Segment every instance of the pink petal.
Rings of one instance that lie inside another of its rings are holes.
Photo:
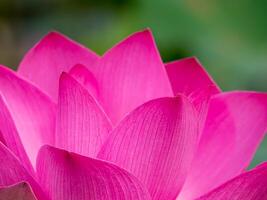
[[[0,94],[0,129],[1,137],[0,141],[6,145],[19,159],[29,171],[33,174],[34,171],[32,166],[26,153],[21,141],[17,130],[13,120],[10,113],[2,96]]]
[[[40,177],[40,182],[46,189],[50,195],[51,199],[60,200],[99,200],[118,199],[122,200],[126,199],[133,200],[143,200],[150,199],[148,192],[147,192],[136,178],[124,170],[114,165],[101,161],[71,153],[48,146],[44,146],[39,153],[37,164],[37,172]]]
[[[182,96],[172,98],[162,98],[150,101],[141,106],[132,112],[115,128],[99,153],[98,157],[115,163],[119,166],[131,172],[145,184],[149,191],[153,199],[174,199],[179,192],[183,184],[192,160],[193,155],[195,150],[198,133],[197,127],[198,127],[196,112],[193,107],[186,98]]]
[[[178,199],[187,200],[194,199],[216,187],[228,180],[241,173],[249,164],[260,142],[264,136],[267,125],[267,94],[252,92],[232,92],[218,95],[213,97],[211,101],[207,118],[203,133],[198,150],[193,163],[193,167],[190,172],[183,189]]]
[[[14,72],[7,68],[0,66],[0,92],[6,103],[8,109],[13,120],[22,142],[29,157],[34,166],[36,156],[39,149],[43,144],[54,144],[55,115],[55,104],[51,102],[51,100],[38,89],[28,82],[17,76]],[[4,130],[1,127],[0,130]]]
[[[17,184],[11,186],[5,187],[0,188],[0,200],[37,200],[29,184],[25,182],[21,182]]]
[[[187,58],[172,62],[166,64],[166,68],[172,87],[174,94],[178,94],[181,93],[185,95],[190,98],[190,99],[196,107],[200,114],[199,116],[201,121],[204,123],[207,114],[208,108],[208,104],[211,96],[220,93],[221,91],[220,89],[210,76],[205,70],[200,63],[196,57],[190,57],[192,58]],[[203,124],[200,125],[203,126]]]
[[[100,102],[102,103],[105,110],[114,124],[117,124],[125,114],[147,101],[155,98],[167,96],[172,96],[172,93],[170,84],[158,51],[155,44],[152,34],[149,30],[143,30],[145,31],[135,33],[108,51],[98,63],[94,73],[96,78],[99,82],[102,98]]]
[[[95,99],[99,100],[100,94],[98,82],[95,77],[93,73],[90,71],[84,66],[80,64],[76,64],[69,72],[69,74],[74,78],[89,91],[89,92]]]
[[[47,35],[28,52],[20,64],[18,72],[23,76],[30,80],[36,84],[56,101],[58,94],[58,81],[60,76],[63,71],[68,71],[74,65],[79,63],[89,67],[98,59],[98,56],[90,50],[79,44],[60,34],[55,32],[52,32]]]
[[[267,199],[267,163],[265,163],[252,170],[242,174],[235,178],[227,182],[209,193],[198,199],[199,200],[263,200]]]
[[[65,73],[63,73],[60,79],[59,90],[59,94],[57,126],[56,141],[56,145],[61,148],[84,155],[92,157],[95,157],[103,143],[106,139],[112,127],[108,119],[102,110],[91,95],[90,96],[89,92],[74,79],[70,76]]]
[[[194,57],[190,57],[165,64],[166,68],[172,87],[173,91],[175,94],[180,93],[182,93],[188,96],[193,95],[194,95],[194,93],[211,87],[210,95],[216,94],[220,92],[221,91],[220,89],[215,82],[208,73],[202,66],[198,59]]]
[[[22,181],[27,181],[31,186],[38,200],[43,200],[47,199],[44,193],[40,187],[29,173],[15,156],[1,143],[0,144],[0,187],[11,185]],[[1,196],[1,188],[0,190],[0,198]]]

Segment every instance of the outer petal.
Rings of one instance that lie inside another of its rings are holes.
[[[1,137],[0,141],[8,147],[20,160],[28,170],[34,174],[33,172],[34,172],[33,168],[26,153],[21,141],[17,130],[13,120],[4,100],[2,96],[0,94],[0,133]]]
[[[212,88],[212,90],[210,90],[210,95],[216,94],[220,92],[221,91],[220,89],[215,82],[205,70],[202,66],[198,59],[194,57],[190,57],[165,64],[166,68],[172,87],[173,91],[175,94],[180,93],[182,93],[188,96],[192,95],[193,97],[195,92],[196,93],[200,91],[205,90],[208,88]]]
[[[172,87],[174,94],[182,93],[183,94],[190,98],[190,99],[196,107],[200,114],[199,116],[201,121],[204,123],[207,114],[208,108],[208,104],[211,96],[220,93],[221,91],[220,89],[210,76],[205,70],[202,66],[200,62],[194,57],[190,57],[192,58],[187,58],[172,62],[166,64],[166,68]],[[200,124],[201,126],[204,124]]]
[[[263,200],[267,199],[267,163],[264,163],[256,168],[243,174],[242,174],[235,178],[222,185],[209,193],[198,199],[199,200]]]
[[[92,157],[95,157],[103,143],[106,139],[108,135],[109,131],[111,131],[112,127],[108,119],[102,110],[93,98],[84,87],[80,85],[77,81],[67,74],[63,73],[60,79],[58,105],[57,133],[56,134],[56,145],[61,148],[84,155]]]
[[[114,165],[101,161],[82,156],[62,150],[47,146],[44,146],[40,151],[38,158],[37,168],[37,172],[39,175],[41,184],[46,188],[52,199],[61,200],[106,200],[120,199],[123,200],[127,199],[132,200],[143,200],[150,199],[148,192],[144,189],[138,180],[126,171]]]
[[[213,97],[210,104],[208,115],[206,123],[197,153],[194,160],[192,169],[190,172],[183,189],[178,199],[186,200],[193,199],[213,189],[228,180],[241,173],[249,164],[258,146],[264,135],[267,125],[267,94],[251,92],[232,92],[219,95]]]
[[[105,143],[98,156],[99,158],[111,161],[133,173],[142,182],[146,185],[153,199],[175,199],[183,184],[192,160],[196,144],[198,132],[197,128],[198,126],[195,111],[192,106],[185,97],[180,96],[173,98],[164,98],[153,100],[141,106],[128,115],[115,129]]]
[[[66,37],[56,32],[52,32],[47,35],[28,52],[20,64],[18,72],[19,73],[36,84],[56,101],[58,94],[57,95],[58,87],[58,81],[60,76],[63,71],[69,71],[70,68],[79,63],[89,67],[94,64],[98,57],[97,55],[88,49],[78,44]]]
[[[96,78],[99,82],[101,91],[101,103],[114,124],[121,120],[124,115],[145,102],[155,98],[167,96],[172,96],[172,92],[165,69],[158,52],[152,35],[148,29],[144,31],[135,33],[114,47],[106,53],[98,64],[95,73]]]
[[[15,156],[1,143],[0,144],[0,187],[14,184],[23,181],[27,181],[31,186],[38,200],[43,200],[47,199],[45,195],[40,187],[28,172]],[[0,198],[2,193],[0,188]]]
[[[19,77],[12,71],[7,68],[0,66],[0,92],[2,96],[5,100],[9,111],[13,119],[20,136],[22,142],[29,157],[33,164],[35,163],[35,159],[37,152],[41,145],[46,144],[54,144],[55,114],[55,104],[51,102],[51,100],[39,90],[35,87],[29,83]]]
[[[0,188],[0,200],[37,200],[29,184],[25,182],[21,182],[17,184],[11,186],[5,187]]]

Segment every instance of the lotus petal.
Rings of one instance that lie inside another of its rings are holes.
[[[0,141],[10,149],[20,160],[27,169],[34,175],[34,171],[32,166],[23,146],[21,141],[17,130],[13,120],[4,100],[2,96],[0,94],[0,134],[1,136]]]
[[[57,132],[55,138],[56,146],[63,149],[74,152],[91,157],[95,157],[103,144],[112,128],[110,122],[105,114],[95,100],[83,86],[79,84],[76,80],[69,75],[65,73],[63,73],[60,79],[59,89],[58,108],[57,128]]]
[[[45,200],[47,199],[45,194],[33,177],[32,177],[26,169],[14,155],[14,154],[9,151],[10,150],[1,143],[0,144],[0,187],[3,187],[15,184],[19,182],[24,181],[28,182],[31,186],[38,200]],[[0,188],[0,197],[1,199],[1,194],[3,194],[3,190],[2,192]]]
[[[121,200],[148,200],[150,197],[147,191],[135,177],[124,170],[112,164],[102,161],[83,156],[48,146],[43,146],[39,153],[37,165],[37,171],[42,185],[48,192],[52,199],[61,200],[112,200],[116,199]]]
[[[33,85],[20,77],[14,72],[7,68],[0,65],[0,93],[4,99],[7,107],[13,120],[23,145],[28,155],[31,162],[35,167],[35,161],[37,153],[40,147],[44,144],[54,144],[55,119],[56,111],[56,105],[52,102],[50,98],[43,93],[37,88]]]
[[[190,57],[165,64],[166,68],[172,87],[174,94],[178,94],[181,93],[187,96],[192,101],[196,108],[199,113],[200,120],[201,124],[200,125],[200,129],[202,129],[207,114],[209,101],[212,96],[221,92],[220,88],[219,88],[215,82],[202,66],[198,59],[194,57]]]
[[[199,200],[263,200],[267,199],[267,163],[264,163],[252,170],[244,173],[233,179],[229,181],[212,191],[198,199]]]
[[[188,172],[196,148],[198,132],[197,116],[193,106],[184,96],[162,98],[150,101],[144,104],[129,114],[112,132],[100,151],[98,158],[110,161],[134,174],[148,189],[153,199],[174,199],[180,191]]]
[[[58,95],[58,81],[60,76],[63,71],[68,72],[74,65],[78,64],[82,64],[88,67],[94,64],[96,60],[100,57],[90,50],[79,44],[73,41],[59,33],[55,32],[52,32],[48,34],[30,50],[25,56],[21,62],[19,66],[18,73],[20,74],[40,87],[44,91],[56,102]]]
[[[78,64],[71,68],[70,72],[69,70],[69,75],[70,75],[77,80],[80,84],[84,86],[95,99],[99,101],[100,99],[100,92],[98,82],[96,79],[96,78],[92,72],[87,68],[84,65]]]
[[[197,153],[194,159],[192,166],[193,166],[188,176],[185,184],[178,199],[187,200],[193,199],[200,196],[217,187],[226,181],[240,174],[249,164],[259,144],[263,138],[267,125],[267,94],[252,92],[230,92],[220,94],[213,97],[210,103],[207,119]]]
[[[145,31],[138,32],[130,36],[105,53],[101,60],[99,61],[95,72],[95,76],[99,83],[102,97],[100,101],[111,120],[115,125],[122,119],[124,115],[145,102],[152,99],[160,97],[173,96],[167,75],[154,41],[152,34],[149,30],[143,30]]]

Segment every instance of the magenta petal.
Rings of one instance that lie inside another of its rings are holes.
[[[31,186],[38,200],[45,200],[46,198],[44,193],[40,187],[20,162],[1,142],[0,145],[0,187],[11,185],[23,181],[27,181]],[[0,198],[1,196],[1,188],[0,190]]]
[[[112,200],[116,199],[121,200],[145,200],[150,199],[148,192],[146,190],[136,178],[124,170],[112,164],[86,157],[48,146],[44,146],[40,150],[37,163],[37,172],[40,178],[40,182],[48,192],[51,198],[57,200]]]
[[[178,94],[181,93],[189,97],[199,112],[200,121],[203,123],[206,117],[208,109],[208,104],[211,96],[217,94],[221,92],[220,88],[216,84],[211,77],[205,70],[200,63],[196,57],[190,57],[192,58],[187,58],[165,64],[166,68],[172,87],[174,94]],[[201,129],[204,124],[199,124]]]
[[[244,173],[233,179],[229,181],[212,191],[198,199],[199,200],[266,200],[267,198],[267,163],[263,163],[263,164],[252,170]]]
[[[20,64],[18,72],[19,73],[36,84],[56,101],[57,97],[58,87],[58,81],[60,76],[63,71],[67,71],[76,64],[82,64],[89,67],[98,59],[97,55],[88,49],[60,34],[55,32],[52,32],[47,35],[28,52]]]
[[[97,82],[96,78],[93,73],[89,71],[86,67],[80,64],[78,64],[71,68],[71,69],[68,74],[75,78],[78,82],[86,88],[93,97],[99,101],[100,99],[100,94],[98,80]]]
[[[37,200],[29,184],[25,182],[21,182],[10,186],[5,187],[1,187],[0,190],[0,200]]]
[[[194,160],[192,169],[190,172],[179,198],[183,200],[193,199],[211,190],[230,179],[241,173],[249,164],[259,144],[264,136],[267,125],[267,94],[252,92],[231,92],[217,95],[212,98],[210,105],[206,123],[204,129],[198,150]]]
[[[135,33],[108,51],[98,63],[95,73],[96,79],[99,80],[102,98],[101,101],[105,110],[112,121],[115,124],[120,121],[125,114],[147,101],[155,98],[167,96],[172,96],[171,87],[163,64],[151,33],[148,29],[143,31]]]
[[[0,93],[5,101],[8,109],[12,117],[18,132],[25,149],[30,159],[34,166],[36,156],[39,149],[43,144],[53,144],[54,142],[55,116],[56,108],[55,104],[51,102],[50,98],[44,94],[37,88],[30,83],[24,80],[18,76],[14,72],[7,68],[0,66]],[[1,132],[3,130],[0,126]]]
[[[59,90],[58,115],[57,122],[56,145],[61,148],[84,155],[92,157],[95,157],[103,143],[106,139],[108,135],[112,128],[111,124],[106,115],[86,89],[82,86],[73,78],[65,73],[63,73],[60,79]]]
[[[175,94],[180,93],[182,93],[188,96],[193,95],[194,95],[194,93],[202,90],[206,90],[208,88],[212,88],[212,90],[210,90],[210,95],[216,94],[220,92],[221,91],[220,89],[211,77],[205,70],[202,66],[198,59],[194,57],[190,57],[165,64],[166,68],[172,87],[173,91]]]
[[[180,96],[173,98],[162,98],[150,101],[141,106],[132,112],[116,127],[107,140],[100,152],[98,157],[112,162],[132,173],[143,182],[148,189],[153,199],[174,199],[179,192],[183,184],[191,163],[193,155],[195,151],[198,132],[197,128],[198,126],[196,112],[190,102],[184,96]]]
[[[4,100],[2,96],[0,94],[0,131],[1,137],[0,141],[8,147],[19,159],[28,170],[29,171],[33,173],[34,171],[28,157],[22,144],[17,130],[13,120]]]

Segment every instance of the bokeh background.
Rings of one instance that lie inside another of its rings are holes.
[[[223,90],[234,90],[238,89],[267,91],[267,0],[261,0],[143,0],[26,0],[0,0],[0,63],[15,69],[27,50],[44,35],[51,30],[57,30],[82,43],[96,52],[101,54],[124,37],[136,31],[147,27],[151,28],[154,34],[163,59],[166,62],[188,56],[197,56]],[[267,158],[267,139],[265,139],[257,153],[250,167],[254,166]]]

